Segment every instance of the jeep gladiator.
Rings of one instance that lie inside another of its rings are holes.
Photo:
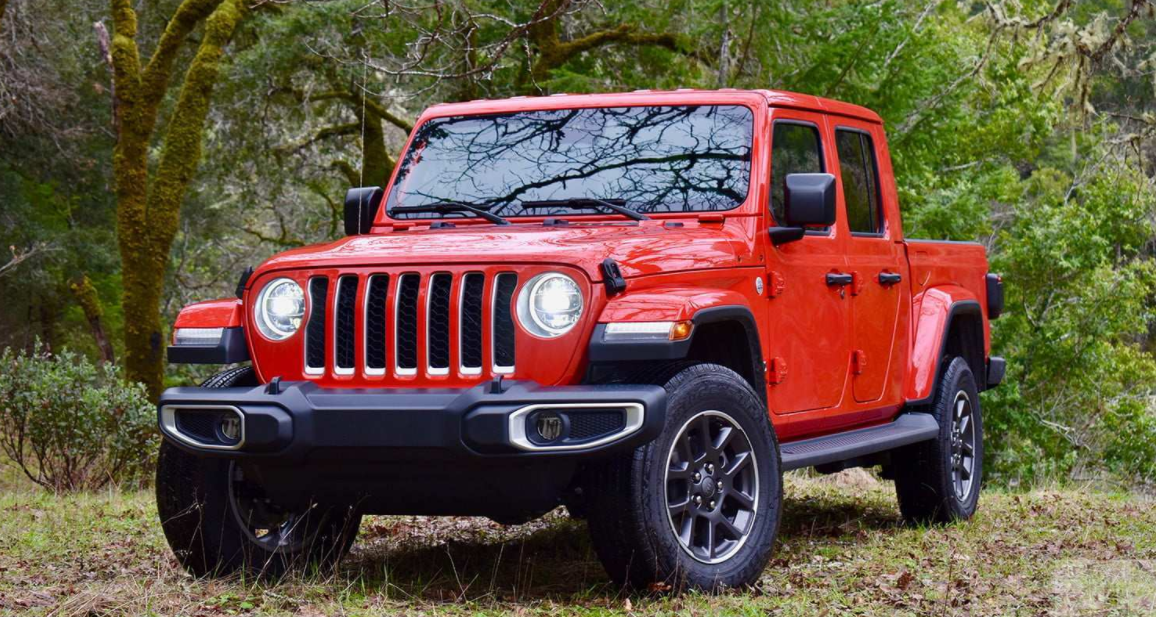
[[[900,511],[908,521],[945,522],[970,518],[976,509],[984,464],[980,392],[1001,382],[1005,361],[990,354],[990,322],[1002,310],[1002,285],[979,244],[905,240],[884,128],[877,114],[858,106],[784,91],[677,91],[476,101],[432,106],[420,117],[386,188],[355,188],[346,195],[344,239],[280,253],[242,275],[235,297],[184,307],[174,326],[169,362],[235,365],[197,387],[169,388],[157,404],[163,439],[157,478],[158,509],[167,540],[183,565],[196,574],[281,571],[295,564],[331,564],[350,549],[362,514],[485,516],[509,525],[530,520],[564,504],[572,516],[588,519],[594,549],[613,580],[623,584],[712,590],[751,584],[768,563],[780,521],[784,471],[812,467],[825,474],[854,466],[878,466],[895,481]]]

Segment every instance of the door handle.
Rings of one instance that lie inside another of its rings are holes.
[[[829,286],[846,286],[853,283],[853,275],[841,273],[828,273],[826,276],[826,284]]]
[[[880,272],[878,275],[878,281],[881,285],[888,286],[900,283],[902,280],[901,274],[889,272]]]

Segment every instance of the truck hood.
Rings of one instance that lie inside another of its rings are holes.
[[[280,253],[262,264],[259,272],[316,268],[424,264],[513,263],[551,263],[575,266],[584,270],[593,281],[601,280],[600,264],[607,258],[617,260],[625,277],[678,271],[723,268],[736,265],[750,254],[753,246],[753,219],[749,217],[732,217],[723,222],[701,223],[695,219],[687,220],[680,225],[658,221],[644,221],[637,225],[612,222],[584,223],[556,226],[529,223],[506,226],[476,225],[436,229],[421,227],[346,238],[333,242],[313,245]]]

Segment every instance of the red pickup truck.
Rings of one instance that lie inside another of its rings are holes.
[[[1005,361],[991,354],[989,322],[1002,311],[1002,285],[978,244],[905,240],[885,132],[877,114],[857,106],[783,91],[684,91],[570,95],[435,105],[421,116],[387,188],[360,188],[346,195],[344,239],[281,253],[242,275],[236,298],[193,304],[179,314],[168,356],[172,363],[240,364],[197,386],[168,389],[158,403],[163,438],[157,478],[158,509],[166,537],[182,563],[196,574],[281,570],[296,563],[332,563],[350,549],[362,514],[480,515],[505,523],[525,522],[565,503],[573,516],[587,518],[597,554],[617,583],[712,590],[752,583],[768,563],[780,521],[784,471],[812,467],[824,472],[878,464],[896,483],[900,511],[911,522],[967,520],[976,510],[984,463],[979,393],[1001,382]]]

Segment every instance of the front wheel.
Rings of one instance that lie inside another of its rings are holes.
[[[264,494],[259,485],[247,478],[239,465],[224,459],[207,459],[194,456],[165,441],[161,446],[156,479],[157,509],[166,539],[183,567],[198,576],[225,575],[242,570],[251,574],[277,576],[292,567],[333,564],[347,553],[357,534],[361,516],[347,506],[313,506],[300,509],[280,508]],[[224,372],[208,380],[202,387],[223,387],[250,385],[254,379],[248,367]]]
[[[781,516],[782,480],[778,446],[763,403],[742,378],[728,368],[704,363],[683,369],[665,383],[668,394],[667,426],[657,440],[591,470],[589,522],[594,548],[614,581],[644,589],[654,585],[714,591],[753,584],[769,561]]]

